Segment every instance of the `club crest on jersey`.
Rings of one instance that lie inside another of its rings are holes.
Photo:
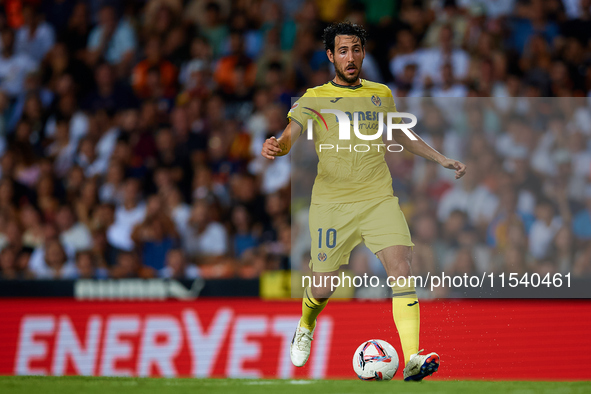
[[[376,106],[381,106],[381,100],[378,96],[374,95],[371,98],[372,103]]]
[[[326,253],[322,252],[321,251],[318,255],[318,259],[319,261],[324,262],[327,258],[327,257]]]

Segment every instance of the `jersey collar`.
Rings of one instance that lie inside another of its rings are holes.
[[[353,89],[353,90],[363,87],[362,82],[364,80],[360,79],[361,83],[357,85],[351,86],[338,84],[331,80],[332,81],[328,81],[334,86],[340,88]]]

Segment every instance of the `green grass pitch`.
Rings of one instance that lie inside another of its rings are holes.
[[[149,393],[154,394],[190,394],[203,393],[212,394],[223,393],[256,394],[260,393],[303,394],[319,393],[324,394],[350,394],[361,393],[365,394],[396,393],[506,393],[534,394],[541,393],[591,393],[591,382],[538,382],[516,381],[426,381],[419,383],[408,383],[398,380],[387,382],[366,382],[354,380],[275,380],[253,379],[167,379],[133,378],[73,377],[22,377],[0,376],[0,393],[13,394],[108,394],[112,393],[121,394]]]

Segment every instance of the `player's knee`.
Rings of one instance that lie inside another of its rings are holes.
[[[397,259],[395,260],[389,261],[385,264],[384,264],[387,274],[394,277],[403,276],[409,276],[411,273],[411,262],[404,259]]]
[[[310,290],[312,290],[312,295],[317,301],[322,302],[323,302],[330,298],[334,291],[330,287],[324,288],[326,287],[314,287]]]

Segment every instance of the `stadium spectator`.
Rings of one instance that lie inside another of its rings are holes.
[[[17,30],[15,38],[15,51],[26,55],[38,63],[43,59],[53,46],[55,42],[55,34],[54,27],[43,20],[43,15],[39,14],[34,5],[30,4],[24,4],[22,10],[24,25]]]
[[[573,220],[573,232],[576,237],[581,241],[587,241],[591,240],[591,186],[588,186],[585,192],[585,209],[580,210],[575,216]]]
[[[576,277],[589,277],[591,274],[591,244],[587,244],[585,248],[576,259],[575,264],[573,268],[573,275]]]
[[[49,93],[53,94],[62,95],[76,91],[80,97],[86,95],[93,86],[92,75],[91,69],[83,62],[72,54],[64,41],[58,41],[47,54],[46,61],[41,64],[41,73],[44,83],[51,88],[44,91],[45,96]],[[42,100],[44,103],[44,108],[48,106],[47,100]]]
[[[194,279],[200,276],[200,271],[198,267],[188,262],[182,250],[180,249],[172,249],[167,252],[165,262],[165,267],[160,270],[158,274],[160,278],[171,279]]]
[[[212,54],[216,59],[221,55],[224,43],[228,34],[228,28],[224,23],[221,6],[217,1],[211,1],[206,4],[204,11],[206,12],[197,11],[200,15],[198,16],[194,14],[193,15],[198,18],[202,18],[198,23],[203,34],[210,44],[212,48]],[[189,4],[189,14],[192,8]],[[199,7],[198,5],[194,5],[193,8]],[[197,3],[197,1],[193,1],[193,3]]]
[[[106,5],[100,9],[98,17],[99,21],[98,25],[90,32],[88,40],[88,55],[87,60],[89,64],[96,65],[101,58],[104,58],[108,63],[117,67],[118,71],[118,75],[124,75],[129,69],[134,57],[134,51],[137,45],[135,32],[129,22],[123,18],[118,18],[116,8]]]
[[[80,4],[74,0],[51,0],[42,3],[39,8],[40,12],[44,18],[56,31],[58,35],[66,29],[70,17],[77,4]]]
[[[229,36],[229,54],[219,59],[214,75],[215,79],[223,93],[229,96],[228,99],[238,94],[247,95],[242,89],[249,89],[254,85],[256,73],[256,66],[245,52],[242,32],[238,31],[232,31]]]
[[[18,247],[12,246],[4,247],[0,252],[0,279],[8,280],[23,279],[34,279],[33,274],[25,268],[29,257],[28,251],[19,251]]]
[[[116,208],[114,221],[107,230],[107,239],[110,244],[119,249],[126,251],[130,251],[134,249],[134,244],[131,235],[135,225],[142,222],[146,215],[146,205],[140,199],[140,185],[138,180],[131,178],[125,182],[123,193],[123,200]]]
[[[92,177],[96,175],[104,175],[106,172],[108,163],[97,155],[96,143],[92,138],[86,137],[80,141],[78,149],[78,154],[76,158],[76,164],[83,170],[86,177]]]
[[[461,248],[456,254],[453,262],[450,267],[449,271],[450,275],[456,275],[461,276],[466,273],[469,276],[476,275],[478,274],[475,263],[473,255],[472,250],[468,248]]]
[[[77,251],[89,249],[92,241],[90,232],[86,225],[76,220],[76,218],[73,209],[70,205],[62,205],[58,211],[55,220],[60,236],[61,243],[72,250]]]
[[[37,252],[37,248],[31,257],[31,260],[35,261],[35,252],[41,253],[38,264],[34,264],[31,268],[34,274],[37,279],[73,279],[77,277],[77,269],[72,257],[74,256],[68,256],[63,246],[57,238],[47,239],[44,245],[42,251]]]
[[[183,91],[181,97],[185,100],[194,97],[198,97],[205,98],[212,92],[212,82],[209,78],[211,71],[210,65],[212,57],[211,49],[205,38],[201,37],[195,37],[192,42],[190,48],[191,60],[183,62],[180,69],[178,81]]]
[[[164,208],[162,202],[161,197],[157,195],[152,195],[147,199],[145,217],[144,221],[136,226],[133,230],[131,237],[141,257],[144,266],[153,268],[156,272],[164,268],[165,258],[168,252],[179,245],[179,236],[175,228],[175,225]]]
[[[164,128],[157,132],[155,141],[156,147],[155,163],[156,169],[164,169],[169,172],[170,180],[172,183],[186,187],[189,181],[190,165],[189,158],[177,154],[175,137],[170,129]],[[168,185],[167,189],[173,186],[172,185]],[[153,180],[157,182],[157,178]]]
[[[428,85],[429,82],[437,84],[442,82],[442,68],[445,64],[449,63],[454,74],[458,80],[463,80],[467,75],[469,63],[469,58],[465,51],[454,45],[453,41],[454,31],[451,26],[445,25],[440,29],[439,36],[439,44],[436,48],[426,49],[421,53],[419,64],[419,70],[420,82],[424,85]]]
[[[549,255],[552,256],[556,263],[557,271],[561,273],[566,274],[572,271],[575,262],[576,250],[575,239],[571,228],[563,225],[556,235],[553,240],[552,249]]]
[[[193,199],[202,200],[206,200],[209,202],[221,202],[227,205],[229,198],[228,192],[226,189],[226,185],[218,181],[214,180],[211,168],[202,165],[197,167],[194,172],[193,189],[192,195]]]
[[[0,252],[0,278],[5,279],[15,279],[18,277],[17,270],[17,252],[15,247],[9,246],[3,248]]]
[[[146,267],[142,265],[136,253],[132,251],[121,251],[117,257],[117,263],[111,270],[111,277],[117,279],[127,279],[138,278],[145,279],[152,278],[156,275],[152,268]]]
[[[309,88],[330,81],[332,69],[319,36],[327,21],[345,17],[364,24],[369,32],[364,68],[367,78],[390,85],[400,109],[418,114],[417,132],[431,145],[451,157],[465,159],[472,170],[458,183],[430,162],[401,155],[386,155],[393,175],[393,187],[412,228],[417,272],[450,269],[454,264],[480,272],[572,272],[578,276],[590,276],[591,175],[591,46],[591,12],[589,0],[559,2],[523,1],[470,2],[466,1],[404,2],[338,1],[339,7],[312,1],[233,2],[228,0],[151,0],[135,4],[124,13],[119,3],[66,1],[23,4],[22,13],[10,13],[1,31],[0,60],[0,248],[7,249],[0,266],[2,278],[55,277],[124,277],[195,277],[197,270],[203,278],[233,277],[254,278],[266,270],[290,267],[288,234],[295,232],[294,254],[301,256],[307,248],[300,231],[309,225],[301,218],[299,194],[307,184],[298,160],[312,163],[313,156],[283,158],[270,163],[260,159],[260,147],[265,138],[283,131],[291,101]],[[161,205],[157,216],[148,213],[142,196]],[[131,238],[135,226],[150,236]],[[88,250],[79,256],[76,269],[74,250]],[[433,96],[416,104],[415,97]],[[62,240],[62,253],[54,240]],[[364,265],[375,267],[371,257]]]
[[[196,257],[204,261],[209,260],[213,257],[225,255],[229,250],[227,232],[223,225],[213,219],[212,206],[204,200],[199,200],[194,203],[189,221],[189,225],[183,240],[183,249],[188,256],[192,257]]]
[[[36,204],[41,211],[44,219],[49,220],[53,220],[59,206],[59,201],[56,197],[56,183],[51,175],[47,175],[40,178],[35,189],[35,198]],[[76,174],[76,170],[72,170],[70,179],[78,175],[83,179],[83,173]]]
[[[55,121],[55,127],[54,140],[45,150],[45,155],[54,161],[54,170],[57,176],[62,177],[66,175],[74,163],[76,152],[76,144],[70,141],[69,121],[63,118]]]
[[[95,128],[92,130],[96,133],[92,136],[96,141],[95,149],[97,157],[97,161],[102,164],[101,171],[105,170],[104,166],[108,164],[117,143],[117,141],[122,132],[114,120],[114,116],[112,112],[108,110],[97,110],[93,119]]]
[[[95,257],[90,251],[80,251],[76,253],[75,263],[76,261],[77,275],[77,279],[104,279],[108,278],[108,273],[106,269],[97,266],[96,262]]]
[[[456,83],[454,76],[454,71],[451,64],[448,63],[443,65],[441,69],[441,79],[440,83],[435,86],[432,91],[432,96],[441,98],[456,97],[467,97],[467,87],[460,83]]]
[[[145,37],[156,36],[162,40],[173,30],[174,26],[178,24],[182,10],[182,2],[177,0],[153,0],[147,2],[145,9],[145,24],[143,34],[144,32]]]
[[[33,122],[34,128],[34,132],[40,133],[45,126],[47,115],[47,111],[55,96],[51,90],[43,86],[41,81],[42,77],[41,72],[31,72],[25,77],[23,90],[16,96],[16,100],[13,105],[12,113],[8,119],[7,125],[8,131],[13,130],[18,121],[23,118]],[[42,136],[38,134],[39,139]]]
[[[438,239],[438,231],[436,219],[432,215],[426,214],[414,218],[411,228],[415,237],[414,241],[416,248],[416,252],[413,258],[417,258],[416,266],[413,267],[413,274],[418,275],[425,275],[429,272],[435,272],[441,269],[446,269],[442,265],[442,260],[445,256],[444,255],[445,248]]]
[[[164,200],[164,205],[169,211],[170,218],[174,221],[177,232],[181,238],[185,236],[187,232],[187,228],[191,214],[191,207],[183,201],[183,197],[179,189],[175,187],[172,188],[162,193]]]
[[[520,276],[531,270],[527,258],[527,256],[524,251],[516,247],[511,247],[505,251],[499,271],[508,274],[514,273]]]
[[[487,231],[487,243],[491,246],[501,250],[505,249],[509,241],[508,236],[509,227],[512,222],[516,222],[523,226],[526,232],[529,233],[531,227],[535,220],[535,216],[529,213],[519,210],[517,205],[518,201],[518,196],[516,190],[509,186],[499,191],[499,203],[495,215],[489,223]]]
[[[55,136],[58,118],[68,122],[69,138],[68,142],[72,144],[74,148],[77,148],[80,141],[88,132],[90,126],[88,117],[83,111],[78,108],[77,100],[73,91],[68,91],[61,95],[57,100],[57,110],[47,120],[45,128],[45,133],[47,137],[51,138]]]
[[[81,187],[79,194],[72,205],[75,213],[80,223],[81,223],[89,229],[92,225],[92,212],[98,203],[98,188],[95,178],[90,178],[85,181]]]
[[[98,223],[92,231],[92,247],[91,251],[97,263],[97,267],[108,269],[116,265],[117,256],[119,252],[117,249],[108,242],[105,228],[108,227]],[[102,206],[96,210],[107,210],[107,214],[111,214],[111,209],[107,206]]]
[[[94,69],[94,74],[96,87],[95,90],[91,91],[84,101],[84,108],[90,111],[95,111],[101,109],[113,112],[124,109],[136,106],[136,98],[132,94],[130,86],[123,83],[117,82],[113,68],[109,63],[100,63]]]
[[[522,5],[522,6],[516,9],[521,13],[512,21],[511,28],[512,32],[510,46],[522,54],[527,48],[527,46],[534,35],[537,35],[550,44],[559,33],[558,26],[552,21],[548,17],[544,11],[544,6],[542,1],[534,1]]]
[[[90,26],[88,9],[88,5],[84,2],[76,2],[68,19],[66,28],[61,32],[60,37],[64,42],[68,49],[68,52],[74,57],[81,60],[86,59],[86,49],[88,42],[88,37],[90,33]],[[76,81],[79,83],[83,83],[85,81]],[[68,14],[61,14],[62,17]]]
[[[36,65],[34,60],[29,57],[24,53],[17,53],[15,47],[15,33],[10,28],[4,28],[1,32],[1,40],[0,69],[0,89],[10,97],[12,98],[16,96],[23,90],[25,78],[27,74],[36,70]]]
[[[120,204],[123,200],[124,167],[116,161],[112,161],[109,166],[104,181],[99,190],[99,198],[101,202],[106,203]]]
[[[459,210],[468,214],[468,218],[473,225],[480,225],[484,223],[488,223],[492,218],[498,204],[497,198],[484,186],[479,184],[479,174],[474,172],[467,173],[462,182],[457,184],[443,195],[439,204],[437,215],[441,221],[445,221],[454,210]],[[472,161],[468,161],[467,167],[471,164],[476,164]]]
[[[150,79],[153,73],[158,76],[161,86],[163,97],[172,98],[176,94],[177,68],[170,62],[162,57],[161,39],[157,36],[151,36],[147,41],[145,48],[145,52],[146,58],[138,63],[134,68],[132,72],[132,85],[136,94],[140,99],[144,99],[154,97],[155,93]]]
[[[546,258],[552,241],[560,229],[563,223],[561,218],[555,215],[555,209],[552,203],[547,200],[542,200],[537,203],[535,212],[536,220],[532,225],[529,236],[529,251],[533,257],[540,260]]]
[[[40,212],[33,206],[28,204],[21,208],[20,215],[20,222],[24,229],[22,236],[22,246],[26,248],[35,249],[43,244],[43,227]]]
[[[232,217],[231,221],[233,229],[232,244],[234,255],[239,259],[246,250],[254,247],[258,244],[257,239],[252,229],[252,221],[245,207],[239,205],[232,208]]]

